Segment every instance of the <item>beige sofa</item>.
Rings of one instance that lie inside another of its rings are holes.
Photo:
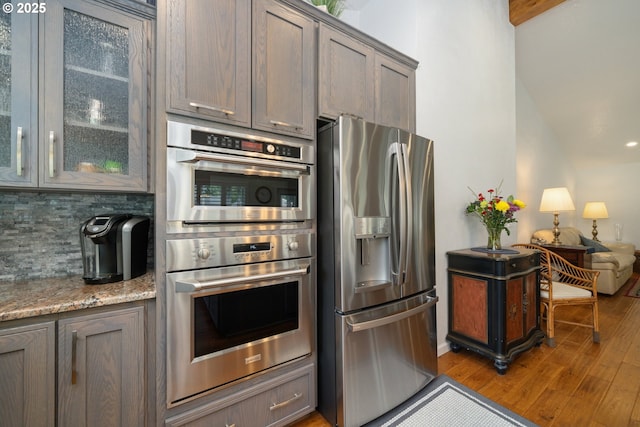
[[[611,295],[615,294],[631,276],[633,272],[633,266],[635,262],[635,246],[629,243],[611,242],[597,242],[611,251],[600,251],[597,244],[595,252],[585,255],[585,268],[596,270],[600,272],[597,283],[597,292]],[[592,246],[592,240],[586,239],[578,229],[571,227],[560,228],[560,234],[559,239],[563,245],[580,246],[585,243],[589,246]],[[538,244],[550,244],[553,240],[553,231],[550,229],[545,229],[534,232],[531,239],[531,243]]]

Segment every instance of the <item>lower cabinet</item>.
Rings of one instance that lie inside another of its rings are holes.
[[[287,425],[304,415],[313,411],[316,405],[314,373],[316,365],[310,364],[286,373],[278,377],[255,386],[222,401],[217,401],[168,419],[165,425],[169,427],[187,426],[192,427],[217,426],[271,427]]]
[[[0,327],[0,424],[4,427],[65,426],[145,426],[146,403],[145,395],[145,315],[143,306],[105,310],[80,315],[67,313],[49,321],[18,326]],[[58,374],[56,395],[56,327],[58,336],[57,349],[58,355],[57,370]],[[10,324],[21,324],[17,321]]]
[[[7,427],[32,426],[55,426],[55,322],[50,321],[22,327],[14,327],[0,330],[0,397],[0,425]]]
[[[144,385],[144,307],[135,307],[91,315],[81,316],[60,320],[58,326],[58,426],[143,426],[145,410]]]

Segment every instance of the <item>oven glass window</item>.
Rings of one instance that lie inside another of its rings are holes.
[[[195,170],[195,185],[193,199],[194,206],[198,206],[275,207],[299,207],[298,186],[298,178],[288,178],[270,177],[255,175],[245,175],[199,170]]]
[[[194,300],[194,356],[198,357],[274,335],[297,329],[299,316],[298,293],[299,283],[295,281],[286,283],[196,298]]]

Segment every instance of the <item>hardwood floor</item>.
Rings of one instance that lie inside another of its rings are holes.
[[[439,357],[439,371],[541,426],[605,426],[609,427],[628,426],[640,426],[640,311],[640,299],[623,296],[628,283],[614,296],[599,295],[599,310],[601,337],[600,344],[593,344],[591,329],[576,326],[556,324],[556,348],[551,348],[544,344],[517,356],[504,376],[498,375],[489,359],[464,350],[457,354],[449,352]],[[315,412],[290,427],[325,427],[331,425]],[[590,309],[564,307],[555,311],[558,318],[590,317]],[[635,273],[632,279],[637,278],[639,274]]]

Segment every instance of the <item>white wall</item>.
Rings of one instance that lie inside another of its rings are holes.
[[[582,211],[586,202],[591,201],[604,201],[610,218],[597,220],[598,228],[598,238],[603,241],[615,241],[614,224],[618,223],[623,225],[622,241],[634,243],[637,249],[640,249],[640,198],[637,186],[640,181],[640,163],[628,163],[595,170],[591,169],[578,169],[576,173],[576,180],[578,188],[576,206],[579,218],[577,222],[578,226],[585,236],[591,237],[592,220],[582,218]]]
[[[543,120],[525,87],[517,80],[516,93],[517,103],[516,107],[517,149],[517,191],[519,196],[528,203],[528,208],[520,212],[517,241],[522,242],[529,242],[532,233],[539,228],[553,228],[553,214],[539,212],[539,206],[544,188],[557,187],[567,187],[578,210],[579,209],[575,181],[575,172],[558,142],[557,138]],[[561,212],[559,218],[560,226],[580,226],[576,221],[577,212]]]
[[[449,350],[445,338],[447,331],[447,251],[486,244],[486,233],[477,219],[465,215],[464,208],[473,198],[468,186],[479,192],[496,186],[504,179],[503,194],[508,195],[516,192],[516,149],[514,28],[508,21],[508,2],[492,0],[403,0],[392,2],[385,0],[371,0],[358,16],[345,17],[350,23],[387,44],[417,59],[420,63],[417,73],[417,132],[435,141],[436,266],[437,292],[440,298],[437,308],[439,354]],[[513,232],[511,237],[503,236],[503,244],[515,243],[516,239]]]

